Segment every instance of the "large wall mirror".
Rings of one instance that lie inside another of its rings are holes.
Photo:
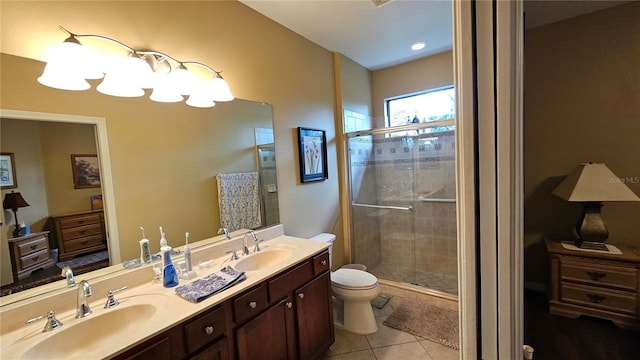
[[[184,235],[188,230],[192,242],[216,236],[220,226],[216,174],[255,171],[260,173],[264,227],[279,222],[274,145],[271,104],[238,99],[207,109],[192,108],[182,103],[169,104],[152,102],[147,98],[116,98],[97,93],[94,89],[83,92],[62,91],[45,87],[35,82],[44,67],[42,62],[1,53],[0,107],[7,116],[1,119],[2,151],[14,154],[18,186],[12,189],[2,189],[2,196],[11,191],[21,192],[31,206],[19,210],[19,220],[31,226],[31,233],[46,230],[51,217],[74,212],[92,211],[91,196],[102,195],[111,266],[139,256],[140,226],[144,227],[153,253],[159,250],[159,226],[163,227],[170,245],[177,248],[184,245]],[[100,159],[101,187],[75,188],[72,179],[71,154],[96,153]],[[3,287],[13,282],[8,251],[8,243],[13,223],[13,213],[5,209],[1,249]]]

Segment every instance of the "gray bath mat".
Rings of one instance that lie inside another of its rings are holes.
[[[376,308],[380,309],[384,308],[392,296],[381,294],[371,301],[371,305]]]
[[[459,351],[458,312],[422,303],[412,299],[403,299],[401,304],[395,310],[383,323],[383,324],[424,338],[436,342]]]

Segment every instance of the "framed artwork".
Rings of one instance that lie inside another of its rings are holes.
[[[300,172],[300,179],[302,183],[317,181],[323,181],[328,179],[327,160],[327,155],[326,132],[322,130],[298,127],[299,154]]]
[[[71,154],[71,161],[74,185],[74,189],[93,188],[101,187],[98,157],[96,154]]]
[[[15,168],[14,153],[0,153],[0,187],[3,189],[9,189],[17,187],[17,182]]]
[[[90,196],[91,202],[91,209],[94,210],[103,209],[103,202],[102,195],[92,195]]]

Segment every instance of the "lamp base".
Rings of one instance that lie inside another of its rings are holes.
[[[603,242],[583,241],[579,239],[575,241],[575,246],[581,249],[594,250],[605,251],[609,251],[609,250]]]

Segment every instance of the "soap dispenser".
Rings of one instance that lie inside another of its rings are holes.
[[[172,262],[171,256],[172,248],[168,245],[161,248],[161,250],[163,261],[163,274],[162,272],[163,280],[163,287],[169,288],[177,286],[179,282],[177,272]]]

